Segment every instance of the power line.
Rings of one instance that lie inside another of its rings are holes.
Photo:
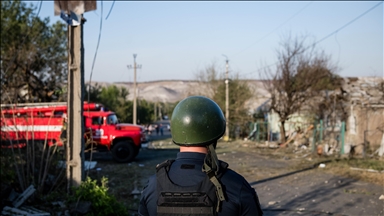
[[[114,6],[115,2],[115,0],[114,0],[109,12],[107,15],[105,20],[107,20]]]
[[[315,45],[326,39],[339,31],[346,27],[360,18],[378,6],[383,3],[382,0],[381,2],[377,4],[365,12],[349,22],[343,26],[331,33],[315,43],[312,45]]]
[[[36,15],[37,18],[41,10],[42,4],[43,1],[41,0],[40,3],[40,5],[38,11]]]
[[[314,2],[310,2],[293,15],[288,19],[281,24],[270,32],[265,35],[261,38],[250,45],[246,48],[235,54],[234,55],[234,56],[239,54],[248,49],[254,45],[261,41],[274,32],[280,28],[295,17],[305,9],[311,4]]]
[[[100,22],[99,33],[98,40],[95,52],[91,69],[90,78],[88,88],[88,103],[90,100],[90,88],[92,79],[93,71],[97,55],[100,42],[102,30],[103,11],[103,1],[101,1],[101,11]]]
[[[324,40],[328,38],[334,34],[338,33],[338,32],[354,22],[362,17],[372,10],[377,7],[384,2],[380,2],[360,15],[355,18],[346,24],[329,34],[316,42],[312,44],[312,47],[316,45]],[[268,65],[251,72],[242,75],[248,75],[257,72],[261,70],[272,66],[277,64],[279,62],[275,62],[275,63]]]

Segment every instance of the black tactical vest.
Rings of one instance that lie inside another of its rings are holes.
[[[183,216],[187,215],[194,216],[210,216],[217,215],[216,209],[217,201],[216,189],[214,185],[210,180],[208,176],[198,184],[193,186],[181,186],[173,184],[169,178],[168,173],[170,167],[174,160],[168,160],[156,166],[157,172],[157,193],[158,197],[157,206],[157,216]],[[219,179],[228,167],[227,163],[220,161],[220,172],[217,178]]]

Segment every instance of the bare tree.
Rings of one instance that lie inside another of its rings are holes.
[[[223,74],[220,74],[216,64],[215,62],[214,62],[204,67],[206,68],[199,70],[194,74],[195,78],[198,82],[198,88],[194,87],[190,90],[191,94],[197,94],[206,96],[211,98],[214,96],[217,89],[219,85],[220,85],[224,78]]]
[[[281,49],[277,51],[278,61],[275,72],[268,68],[264,70],[264,74],[260,74],[266,78],[265,87],[270,94],[270,109],[274,111],[280,118],[280,135],[282,143],[286,141],[285,134],[285,122],[289,119],[291,115],[301,110],[311,98],[318,95],[323,89],[333,88],[335,78],[336,78],[335,72],[336,68],[331,66],[329,57],[322,52],[317,51],[314,44],[307,46],[306,41],[307,37],[297,38],[292,39],[290,35],[281,45]]]

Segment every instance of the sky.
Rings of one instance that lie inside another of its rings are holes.
[[[120,82],[134,82],[134,70],[126,66],[135,64],[133,54],[137,54],[136,63],[141,66],[137,71],[136,82],[164,80],[196,80],[198,72],[215,63],[218,72],[225,75],[225,63],[228,58],[230,76],[237,76],[242,79],[260,79],[260,73],[268,66],[273,72],[277,58],[277,52],[289,33],[292,37],[307,35],[307,44],[316,43],[317,50],[321,50],[331,57],[331,62],[338,67],[337,73],[343,77],[372,76],[384,77],[383,62],[383,3],[379,1],[272,1],[265,2],[260,1],[125,1],[97,1],[97,10],[83,13],[86,20],[84,27],[85,65],[85,81]],[[42,2],[42,6],[39,14],[41,18],[50,17],[51,23],[62,20],[59,16],[54,16],[54,1],[34,1],[33,4],[37,6]],[[95,62],[94,61],[99,35],[100,39]]]

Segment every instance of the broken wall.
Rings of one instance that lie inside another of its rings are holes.
[[[356,145],[364,143],[364,137],[369,143],[369,147],[374,148],[373,150],[377,149],[380,145],[383,133],[384,121],[384,107],[382,108],[378,107],[378,108],[369,107],[355,106],[351,112],[349,116],[348,121],[346,125],[346,143],[349,143],[353,145]]]
[[[360,77],[358,78],[344,78],[343,89],[348,95],[348,101],[345,105],[348,111],[348,119],[346,123],[346,143],[349,143],[353,145],[358,145],[364,143],[365,138],[369,143],[370,150],[376,150],[380,145],[382,139],[384,127],[384,88],[383,90],[384,79],[379,77]]]

